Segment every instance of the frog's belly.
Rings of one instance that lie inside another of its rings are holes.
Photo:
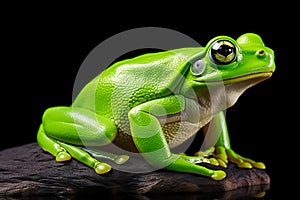
[[[158,120],[162,128],[165,137],[168,144],[171,149],[183,143],[189,139],[211,120],[212,116],[209,109],[202,107],[198,104],[192,105],[190,101],[190,103],[183,112],[169,115],[165,116],[157,117]],[[129,122],[126,127],[128,128],[118,128],[118,134],[116,138],[112,143],[125,150],[133,152],[139,152],[135,145],[130,133]],[[194,109],[198,107],[198,109]]]
[[[170,147],[171,148],[175,147],[181,144],[193,136],[201,127],[201,125],[197,123],[198,124],[187,122],[189,121],[175,121],[177,122],[173,122],[166,124],[163,126],[162,127],[165,137]]]
[[[161,125],[166,139],[168,143],[170,148],[176,147],[184,142],[194,135],[203,125],[202,123],[193,123],[186,121],[172,121]],[[138,152],[138,151],[133,141],[131,134],[126,133],[120,130],[118,130],[118,135],[116,138],[112,143],[116,145],[124,150],[132,152]]]

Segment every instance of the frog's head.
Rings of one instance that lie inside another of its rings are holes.
[[[185,85],[194,90],[198,97],[203,97],[205,89],[220,88],[222,85],[225,92],[227,100],[226,107],[233,105],[240,95],[248,88],[270,77],[275,70],[274,53],[271,49],[265,46],[261,38],[257,35],[253,33],[247,33],[242,35],[236,40],[226,36],[222,36],[216,37],[210,41],[208,43],[201,54],[198,58],[194,58],[190,65],[190,69],[186,77]]]

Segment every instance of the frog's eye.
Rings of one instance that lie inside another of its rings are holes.
[[[236,59],[236,48],[234,44],[227,40],[218,40],[220,41],[216,41],[212,46],[210,52],[211,59],[217,64],[228,64],[232,62]]]
[[[198,60],[194,62],[192,66],[192,73],[195,75],[200,75],[204,72],[205,68],[205,62],[202,60]]]

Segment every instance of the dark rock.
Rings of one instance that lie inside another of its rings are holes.
[[[0,197],[18,198],[19,197],[50,197],[63,198],[68,197],[76,199],[89,196],[108,196],[112,198],[129,199],[147,199],[152,197],[159,198],[170,198],[177,199],[181,194],[187,199],[195,199],[208,197],[212,199],[216,198],[221,199],[237,199],[243,197],[251,197],[269,189],[270,182],[270,178],[264,170],[252,169],[239,169],[233,164],[229,164],[227,169],[210,165],[206,167],[217,169],[221,169],[225,170],[227,174],[226,178],[220,181],[215,181],[209,178],[193,174],[181,173],[163,170],[157,170],[153,172],[141,173],[130,173],[125,170],[114,169],[109,173],[102,175],[95,174],[94,170],[78,162],[74,159],[68,162],[62,163],[56,162],[53,156],[41,150],[37,143],[33,143],[21,146],[4,150],[0,152]],[[126,168],[137,167],[135,160],[129,159],[128,163],[123,164]]]

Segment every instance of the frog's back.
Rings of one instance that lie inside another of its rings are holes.
[[[202,47],[196,47],[194,48],[186,48],[178,49],[156,53],[145,54],[134,58],[118,62],[114,64],[105,70],[85,86],[74,101],[73,106],[85,108],[112,119],[118,124],[122,121],[126,121],[128,111],[132,108],[144,102],[166,96],[174,92],[175,92],[187,69],[187,64],[191,58],[202,52]]]

